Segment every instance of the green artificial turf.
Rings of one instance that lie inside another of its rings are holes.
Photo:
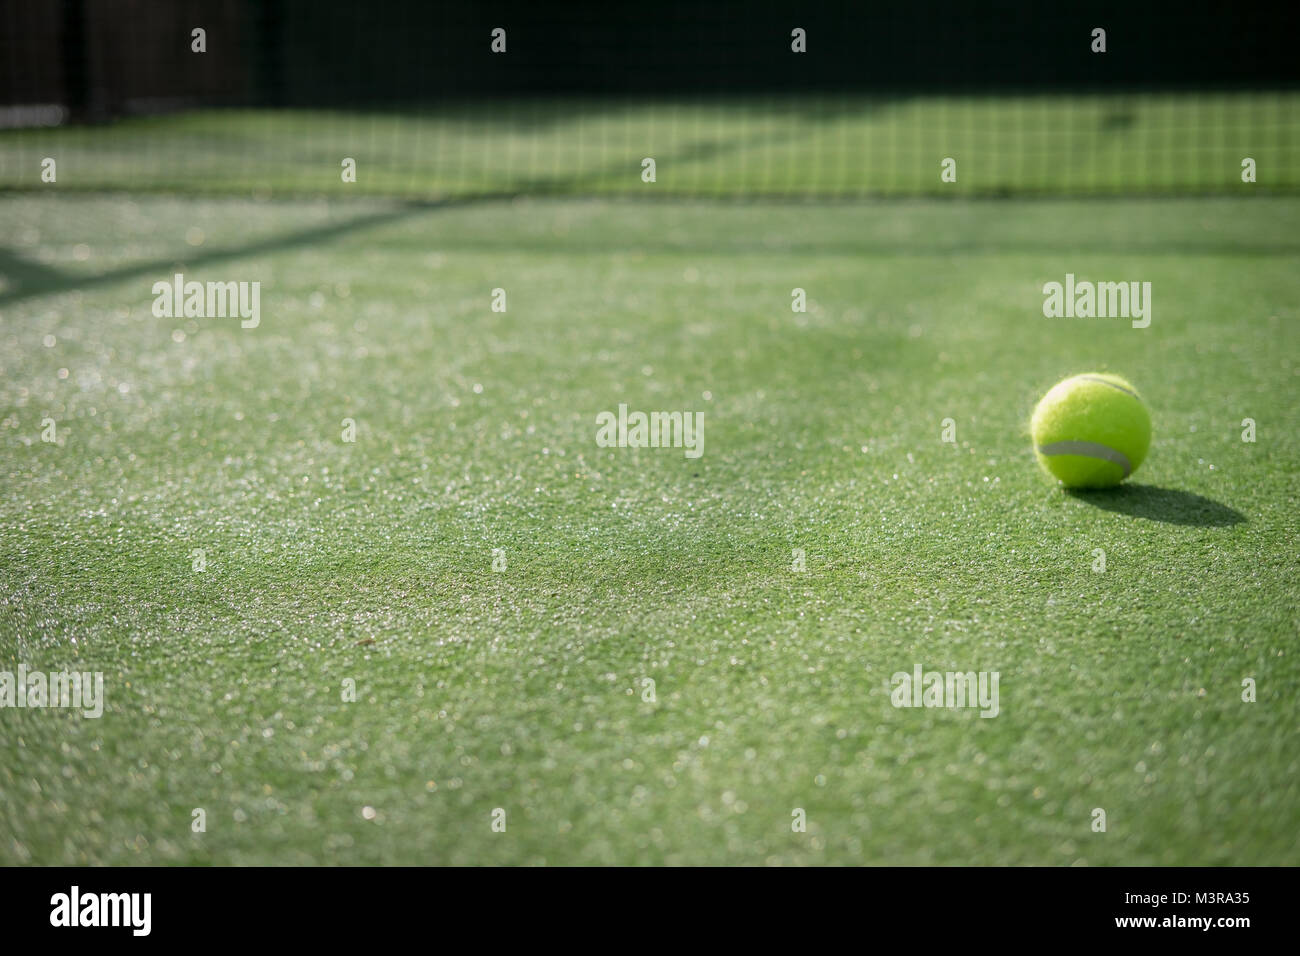
[[[324,202],[38,192],[0,198],[0,665],[104,672],[108,708],[100,720],[52,709],[0,709],[0,863],[779,863],[1294,864],[1300,861],[1298,596],[1300,199],[886,201],[842,204],[661,202],[557,199],[410,205],[383,199]],[[1145,392],[1154,419],[1152,452],[1126,488],[1087,496],[1060,491],[1036,468],[1026,429],[1033,402],[1060,377],[1089,369],[1119,371]],[[1041,287],[1067,274],[1153,283],[1154,320],[1144,331],[1121,319],[1044,319]],[[177,271],[201,280],[261,280],[263,322],[153,317],[151,285]],[[915,667],[1000,673],[1000,714],[891,707],[889,678]],[[703,412],[705,452],[597,447],[595,415],[618,407]],[[44,417],[58,421],[58,444],[40,441]],[[792,288],[807,290],[808,312],[791,312]],[[356,419],[357,442],[341,441],[342,419]],[[1107,811],[1108,832],[1092,832],[1093,808]],[[508,292],[506,313],[490,310],[494,288]],[[1241,441],[1243,418],[1257,421],[1257,442]],[[808,832],[791,832],[794,809],[807,811]],[[1242,679],[1256,680],[1258,701],[1242,702]],[[193,809],[206,810],[207,832],[191,832]]]

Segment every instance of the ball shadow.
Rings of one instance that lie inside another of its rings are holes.
[[[1105,510],[1171,524],[1202,527],[1221,527],[1234,525],[1246,521],[1245,516],[1232,508],[1200,495],[1179,490],[1139,484],[1123,484],[1113,488],[1097,490],[1069,490],[1071,496]]]

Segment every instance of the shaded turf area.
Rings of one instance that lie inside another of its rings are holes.
[[[1284,864],[1300,860],[1298,596],[1300,200],[898,201],[839,204],[643,202],[565,199],[444,203],[205,200],[123,195],[9,194],[0,211],[0,668],[103,671],[107,704],[100,720],[52,709],[0,709],[0,861],[8,863],[803,863]],[[1130,486],[1106,493],[1064,494],[1036,469],[1026,431],[1032,403],[1060,377],[1088,370],[1116,370],[1142,388],[1154,415],[1153,450]],[[1041,286],[1065,276],[1153,283],[1153,322],[1043,318]],[[193,280],[260,280],[263,321],[154,317],[151,286],[179,271]],[[596,413],[628,407],[704,413],[704,453],[596,447]],[[890,675],[923,669],[1000,673],[1000,713],[891,707]],[[807,290],[808,312],[791,312],[792,289]],[[1109,832],[1092,832],[1094,808],[1106,810]]]

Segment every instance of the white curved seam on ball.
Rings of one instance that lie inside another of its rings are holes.
[[[1062,441],[1038,446],[1038,452],[1044,456],[1067,455],[1074,455],[1105,460],[1122,467],[1124,477],[1128,477],[1131,472],[1130,461],[1123,453],[1102,444],[1084,441]]]
[[[1140,399],[1136,392],[1130,389],[1098,376],[1088,375],[1082,375],[1077,378],[1087,381],[1094,382],[1110,386],[1136,399]]]

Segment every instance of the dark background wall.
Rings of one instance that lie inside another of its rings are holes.
[[[1182,87],[1270,87],[1296,84],[1300,6],[1189,0],[1182,3],[907,0],[843,2],[628,0],[464,0],[0,0],[0,103],[60,102],[82,113],[109,114],[187,104],[319,105],[403,105],[507,93],[711,94],[749,91],[1059,89]],[[1108,53],[1090,54],[1090,31],[1098,25],[1108,30]],[[808,54],[790,53],[790,30],[797,25],[808,31]],[[489,32],[498,25],[507,29],[508,53],[489,52]],[[208,53],[190,53],[190,29],[208,29]]]
[[[633,93],[867,89],[1092,88],[1112,86],[1264,86],[1293,83],[1297,78],[1295,44],[1300,32],[1300,8],[1200,0],[1176,3],[971,0],[833,0],[818,3],[765,0],[685,0],[530,2],[391,2],[357,6],[313,0],[279,0],[272,8],[284,32],[286,98],[295,102],[375,98],[393,101],[466,93],[548,91]],[[495,25],[508,29],[508,54],[490,54],[488,36]],[[808,54],[790,53],[790,30],[797,25],[808,30]],[[1090,30],[1098,25],[1108,30],[1108,53],[1090,53]]]
[[[246,0],[0,0],[0,104],[62,104],[81,114],[97,115],[150,110],[185,104],[247,101],[255,89],[250,77],[249,56],[256,48]],[[190,32],[197,25],[209,30],[209,54],[192,55]]]

